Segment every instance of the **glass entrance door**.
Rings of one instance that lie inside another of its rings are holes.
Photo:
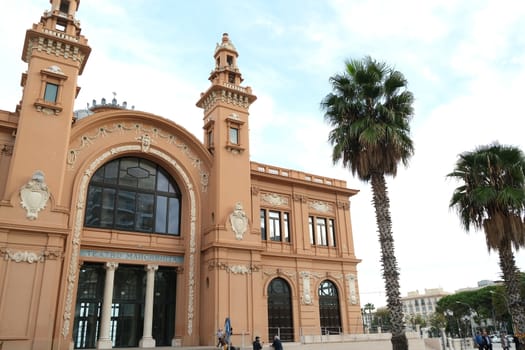
[[[294,341],[294,334],[292,312],[292,306],[290,288],[287,282],[281,278],[275,278],[270,284],[268,288],[268,320],[269,332],[268,336],[269,341],[272,341],[275,335],[280,335],[280,339],[283,341]]]
[[[143,334],[146,279],[146,272],[143,265],[119,265],[115,272],[114,286],[109,335],[114,348],[129,347],[137,347]],[[84,263],[80,273],[73,336],[75,349],[90,348],[96,348],[100,326],[100,320],[103,297],[105,274],[104,264],[100,263]],[[154,302],[152,334],[157,346],[169,346],[174,335],[175,323],[176,273],[173,267],[159,267],[155,276]]]
[[[75,348],[95,348],[100,326],[100,314],[102,305],[105,274],[105,270],[103,264],[99,263],[97,264],[87,263],[82,266],[80,271],[75,314],[73,340]]]

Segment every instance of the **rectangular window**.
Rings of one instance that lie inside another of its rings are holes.
[[[44,96],[44,100],[48,102],[55,103],[56,103],[58,94],[58,85],[47,82],[46,84]]]
[[[280,221],[281,217],[280,212],[274,211],[269,211],[269,235],[270,240],[275,241],[281,241],[281,228]]]
[[[326,219],[322,218],[316,218],[317,238],[317,244],[320,245],[324,246],[328,246],[327,237],[327,226]]]
[[[285,242],[290,242],[290,234],[289,217],[289,213],[285,213],[287,212],[283,213],[283,237]]]
[[[311,215],[309,218],[309,227],[310,243],[311,245],[315,245],[315,236],[314,231],[315,233],[313,217]]]
[[[329,225],[328,229],[329,231],[329,235],[331,242],[330,241],[331,246],[336,247],[336,242],[335,227],[335,223],[334,219],[329,219]]]
[[[267,239],[266,224],[266,210],[262,209],[260,211],[260,216],[261,234],[261,238],[262,240],[266,240]]]
[[[288,212],[284,212],[273,210],[261,209],[260,212],[261,240],[269,240],[279,242],[285,242],[289,243],[291,240],[290,215]]]
[[[234,145],[238,145],[239,143],[239,129],[234,127],[230,127],[229,130],[229,139],[230,143]]]
[[[320,217],[310,216],[308,224],[309,225],[310,245],[330,246],[335,247],[336,245],[335,219],[331,219]]]

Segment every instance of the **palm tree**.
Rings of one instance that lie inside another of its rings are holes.
[[[454,190],[449,206],[456,209],[464,229],[468,232],[471,227],[484,231],[489,252],[493,250],[499,252],[499,262],[505,284],[506,294],[509,308],[513,322],[514,334],[521,336],[521,349],[525,348],[525,306],[521,300],[520,295],[519,273],[512,248],[517,249],[525,247],[525,233],[523,217],[525,209],[525,155],[519,148],[495,144],[479,147],[473,151],[460,154],[455,166],[454,171],[446,176],[460,181],[461,185]]]
[[[407,90],[407,82],[402,73],[369,57],[359,60],[350,60],[345,62],[346,69],[343,74],[337,74],[329,79],[333,91],[326,96],[320,104],[325,113],[325,119],[333,128],[329,134],[329,140],[333,147],[332,159],[334,164],[340,161],[364,182],[371,183],[381,251],[382,270],[387,298],[387,304],[392,324],[392,344],[394,350],[407,350],[408,346],[403,320],[402,304],[400,299],[399,272],[395,255],[389,200],[385,175],[395,176],[400,161],[406,166],[414,151],[409,124],[413,114],[413,94]]]

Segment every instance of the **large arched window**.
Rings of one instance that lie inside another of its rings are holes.
[[[340,311],[339,298],[337,288],[331,281],[325,279],[320,285],[318,290],[319,300],[319,309],[321,329],[323,334],[341,334],[341,326]]]
[[[159,166],[149,160],[133,157],[126,157],[116,159],[106,164],[97,170],[91,179],[88,191],[85,218],[85,227],[112,228],[120,230],[180,235],[180,220],[181,196],[179,188],[171,176]]]

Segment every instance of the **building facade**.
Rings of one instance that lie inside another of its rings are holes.
[[[0,111],[0,341],[3,350],[141,347],[215,345],[215,332],[228,319],[234,329],[232,342],[239,344],[241,334],[266,340],[279,333],[284,341],[299,341],[304,329],[312,333],[358,333],[362,331],[357,270],[350,216],[350,198],[357,193],[343,181],[253,162],[249,157],[249,106],[257,99],[250,87],[241,86],[243,80],[237,62],[238,52],[226,33],[215,49],[209,87],[199,98],[196,105],[203,110],[203,142],[173,121],[149,113],[127,109],[114,101],[92,105],[88,113],[74,114],[74,103],[80,87],[76,83],[87,63],[91,49],[76,17],[80,0],[50,0],[51,7],[26,34],[22,56],[28,70],[22,74],[23,95],[14,112]]]
[[[419,316],[428,321],[430,317],[435,311],[438,302],[441,298],[452,294],[445,291],[441,288],[431,288],[425,290],[424,294],[417,291],[408,292],[407,296],[400,298],[403,305],[403,310],[406,320],[409,320],[416,316]]]

